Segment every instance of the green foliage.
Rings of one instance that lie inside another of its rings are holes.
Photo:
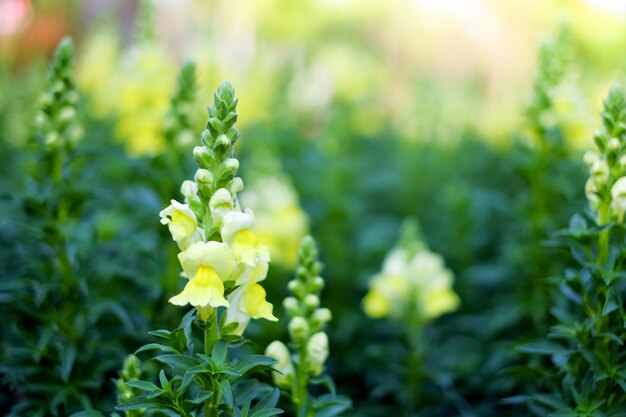
[[[269,416],[282,413],[282,410],[275,408],[278,400],[278,391],[250,377],[254,373],[270,370],[275,361],[261,355],[245,355],[238,358],[232,358],[231,351],[241,347],[245,341],[239,337],[231,341],[219,338],[209,352],[205,352],[202,344],[194,340],[194,333],[199,329],[204,331],[206,325],[200,321],[192,310],[182,319],[181,326],[173,331],[159,330],[150,332],[159,342],[143,345],[136,353],[155,352],[153,359],[166,366],[159,371],[158,384],[143,380],[131,380],[127,385],[140,391],[140,394],[118,405],[117,410],[128,412],[145,409],[148,413],[158,410],[171,410],[171,415],[186,416],[199,415],[206,401],[210,400],[215,410],[213,415],[234,416]],[[229,335],[229,327],[222,319],[220,327],[220,334]]]
[[[556,234],[554,243],[570,251],[579,267],[570,269],[554,280],[559,292],[553,312],[557,320],[544,341],[520,347],[524,351],[551,356],[553,367],[543,370],[544,376],[553,382],[549,393],[533,395],[531,399],[535,412],[539,415],[564,416],[618,416],[626,412],[626,376],[624,372],[626,361],[622,346],[625,339],[624,324],[625,315],[622,300],[625,284],[622,271],[624,264],[624,227],[622,221],[620,202],[623,195],[614,191],[625,173],[619,159],[625,143],[626,101],[621,87],[613,87],[605,101],[602,116],[603,127],[594,138],[600,152],[591,168],[591,177],[587,189],[592,211],[583,215],[578,214],[571,218],[569,228]],[[599,176],[599,166],[606,166],[606,172]]]
[[[329,417],[340,415],[350,408],[351,402],[347,397],[337,395],[334,383],[330,375],[323,373],[325,361],[328,355],[328,336],[322,331],[331,317],[330,309],[320,307],[320,294],[324,284],[323,278],[319,275],[323,267],[319,260],[319,253],[315,240],[308,236],[303,239],[299,250],[295,278],[287,284],[291,295],[284,300],[284,307],[291,319],[288,326],[293,357],[280,341],[272,342],[265,353],[278,359],[277,370],[273,376],[277,385],[289,388],[291,400],[294,407],[293,414],[302,417],[324,416]],[[316,397],[309,392],[309,386],[322,385],[331,392]]]

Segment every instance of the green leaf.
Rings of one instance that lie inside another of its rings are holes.
[[[619,308],[619,304],[610,296],[608,296],[605,302],[602,312],[602,316],[605,316],[609,314]]]
[[[250,355],[244,357],[234,364],[233,368],[240,372],[243,376],[249,372],[253,369],[259,367],[267,368],[268,369],[276,363],[276,360],[263,355]]]
[[[228,349],[227,343],[222,340],[217,340],[213,348],[211,356],[218,366],[223,364],[225,362],[227,354],[227,347]]]
[[[275,407],[279,400],[280,396],[280,390],[277,388],[275,388],[270,391],[258,401],[255,405],[252,410],[254,411],[269,408]]]
[[[170,339],[171,332],[167,330],[163,329],[158,330],[150,331],[147,333],[156,337],[162,338],[168,340]]]
[[[549,414],[548,417],[579,417],[579,413],[574,410],[570,408],[562,410],[560,410]]]
[[[186,355],[176,354],[163,354],[165,355],[160,355],[155,358],[159,361],[169,365],[174,368],[178,368],[183,370],[187,370],[199,364],[195,359],[191,357]]]
[[[213,396],[213,392],[209,391],[199,391],[195,399],[185,400],[185,402],[193,404],[200,404],[202,403]]]
[[[70,415],[70,417],[106,417],[100,411],[92,410],[85,410],[83,411],[77,412]]]
[[[547,340],[540,340],[531,343],[515,346],[515,350],[519,352],[533,354],[540,354],[549,355],[556,354],[569,353],[570,351],[561,345]]]
[[[60,348],[60,361],[61,363],[60,374],[62,381],[66,382],[68,381],[74,365],[76,357],[76,347],[73,345],[68,345]]]
[[[259,410],[253,413],[250,417],[270,417],[275,415],[282,414],[284,411],[282,409],[276,408],[271,408],[267,409]]]
[[[170,346],[160,344],[156,343],[150,343],[145,345],[144,345],[135,351],[135,354],[139,354],[139,353],[151,350],[159,350],[163,352],[168,352],[175,353],[179,354],[180,352],[176,349]]]
[[[218,382],[218,383],[221,393],[222,393],[225,404],[231,409],[234,405],[234,397],[231,385],[230,384],[227,380],[222,380]]]
[[[135,381],[130,381],[126,382],[126,385],[131,386],[129,387],[137,388],[144,391],[148,391],[150,392],[156,390],[160,390],[156,385],[150,382],[146,381],[138,380],[133,380]]]
[[[159,400],[154,400],[148,399],[146,395],[141,395],[123,403],[117,406],[116,409],[122,411],[127,411],[140,409],[145,408],[159,408],[165,404]]]

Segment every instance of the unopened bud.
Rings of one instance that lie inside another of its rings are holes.
[[[181,194],[188,200],[192,200],[196,198],[197,196],[198,190],[198,186],[194,181],[186,180],[182,183],[181,188]]]
[[[309,329],[308,323],[304,318],[300,317],[295,317],[291,319],[291,320],[288,326],[289,333],[291,337],[295,342],[299,343],[303,343],[306,339],[308,335]]]
[[[283,343],[279,341],[275,341],[266,347],[265,355],[276,360],[277,362],[274,366],[275,372],[272,373],[273,379],[277,386],[284,388],[290,387],[293,380],[294,370],[289,351]]]
[[[238,170],[240,165],[238,160],[235,158],[228,158],[228,159],[224,161],[224,166],[228,169],[234,171]]]
[[[312,311],[316,309],[319,306],[320,302],[319,297],[315,296],[317,295],[310,294],[305,297],[304,302],[307,311]]]
[[[240,192],[244,189],[244,185],[243,181],[240,177],[236,177],[231,180],[227,186],[228,190],[234,195]]]
[[[297,301],[296,298],[292,297],[286,297],[283,302],[283,306],[285,309],[289,314],[289,315],[294,316],[298,313],[298,310],[299,306]]]
[[[610,152],[614,153],[618,152],[621,146],[619,139],[612,137],[607,143],[607,150]]]
[[[332,314],[330,310],[327,308],[320,308],[316,310],[315,310],[312,316],[312,319],[317,322],[318,322],[322,325],[329,322],[332,318]]]
[[[313,335],[306,346],[308,358],[308,371],[310,375],[315,376],[319,375],[322,373],[326,359],[327,359],[329,350],[328,346],[329,344],[327,335],[323,332],[318,332]]]
[[[213,155],[211,151],[207,147],[201,146],[196,146],[193,150],[193,154],[197,164],[201,167],[209,167],[213,160]]]
[[[213,175],[209,170],[200,168],[196,171],[195,176],[195,181],[199,184],[203,184],[208,185],[212,184],[214,180]]]

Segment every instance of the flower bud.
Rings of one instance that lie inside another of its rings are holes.
[[[596,152],[592,151],[588,151],[584,153],[583,159],[584,163],[589,167],[591,167],[596,161],[600,159],[600,155]]]
[[[589,178],[585,185],[585,193],[588,200],[592,209],[597,210],[599,206],[600,200],[598,194],[598,189],[595,183],[592,178]]]
[[[309,341],[306,348],[308,357],[308,363],[307,361],[309,375],[316,376],[321,374],[323,370],[325,362],[328,356],[328,338],[325,332],[318,332],[313,335]]]
[[[233,195],[243,191],[244,187],[244,185],[243,180],[239,177],[235,177],[228,183],[227,187],[228,189]]]
[[[619,158],[618,163],[619,167],[622,169],[626,169],[626,155],[623,155]]]
[[[611,195],[612,201],[611,206],[620,222],[623,220],[624,214],[626,211],[626,177],[621,177],[616,181],[611,190]]]
[[[318,276],[317,276],[310,282],[309,287],[312,292],[317,292],[321,291],[324,287],[325,283],[322,277]]]
[[[213,153],[207,147],[203,146],[195,146],[193,152],[194,158],[199,167],[208,167],[212,164],[213,160]]]
[[[316,309],[319,306],[320,302],[319,297],[315,296],[317,295],[310,294],[305,297],[304,301],[305,307],[308,311],[312,311]]]
[[[230,146],[231,145],[231,141],[230,140],[226,135],[222,134],[221,134],[216,139],[214,147],[221,146],[225,147],[226,148]]]
[[[196,171],[195,175],[195,179],[199,186],[200,185],[208,185],[212,184],[214,180],[213,175],[209,170],[200,168]]]
[[[288,329],[291,337],[296,343],[303,343],[306,339],[308,335],[309,330],[309,326],[307,322],[304,318],[300,317],[293,317],[288,325]]]
[[[221,224],[223,217],[229,212],[233,210],[234,206],[234,202],[232,197],[229,191],[223,188],[220,188],[214,193],[209,202],[209,207],[214,219],[217,224]]]
[[[197,198],[198,188],[197,184],[194,181],[186,180],[182,183],[181,188],[181,194],[188,200],[193,200]]]
[[[595,185],[599,186],[604,184],[608,180],[609,174],[609,168],[606,162],[602,159],[598,159],[598,160],[594,162],[590,170],[591,177]]]
[[[76,115],[76,111],[73,107],[65,106],[60,111],[59,116],[59,120],[63,122],[67,122],[73,119]]]
[[[291,386],[294,373],[294,369],[288,349],[283,343],[277,340],[272,342],[266,347],[265,355],[276,360],[277,362],[274,366],[275,371],[272,374],[274,381],[278,387],[287,388]]]
[[[224,161],[224,166],[228,169],[234,171],[238,170],[240,165],[238,160],[235,158],[229,158]]]
[[[283,301],[283,306],[290,316],[294,316],[298,314],[298,311],[299,307],[297,299],[293,297],[286,297]]]
[[[607,150],[612,153],[614,153],[618,152],[621,146],[619,139],[612,137],[607,143]]]
[[[306,294],[304,286],[301,281],[295,279],[288,282],[288,290],[299,297],[301,297]]]
[[[322,325],[329,322],[332,318],[332,314],[330,310],[327,308],[320,308],[315,310],[312,316],[312,320],[318,322]]]

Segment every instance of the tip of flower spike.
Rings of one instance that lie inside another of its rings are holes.
[[[610,89],[607,97],[605,100],[605,106],[608,108],[613,108],[615,107],[620,108],[624,107],[625,98],[624,95],[624,90],[621,84],[614,84]]]
[[[73,53],[74,47],[72,39],[69,37],[65,37],[60,43],[55,52],[54,57],[55,61],[62,63],[69,62],[73,59]]]
[[[217,90],[216,95],[221,99],[227,102],[231,102],[235,95],[234,87],[232,83],[228,80],[223,80],[220,84]]]

